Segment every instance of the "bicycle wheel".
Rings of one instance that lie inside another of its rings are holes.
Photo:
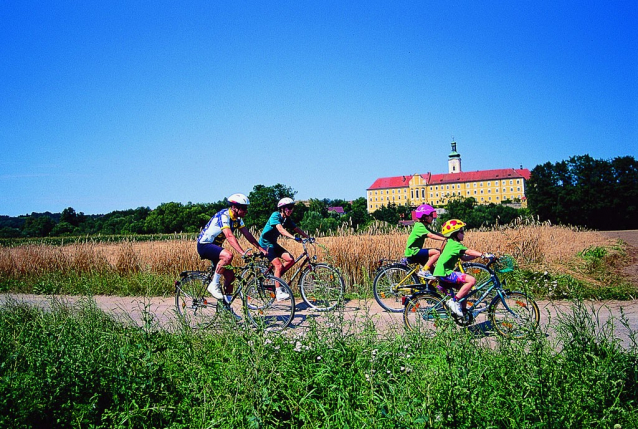
[[[194,329],[200,329],[209,327],[213,322],[217,315],[217,300],[211,297],[207,297],[206,273],[202,272],[190,272],[177,283],[175,301],[177,311],[184,322]]]
[[[299,284],[302,298],[306,304],[319,311],[327,311],[336,307],[342,299],[345,285],[343,278],[337,269],[327,264],[315,264],[307,267],[302,274]]]
[[[393,264],[381,269],[373,281],[373,294],[375,299],[380,306],[387,311],[392,312],[402,312],[404,308],[402,297],[407,296],[411,293],[411,288],[405,286],[420,283],[418,278],[415,274],[408,276],[412,270],[407,266],[400,264]]]
[[[495,330],[501,335],[508,338],[523,338],[533,334],[539,325],[540,317],[540,311],[535,301],[522,292],[506,292],[500,297],[496,297],[490,305],[489,315],[490,321]]]
[[[292,291],[289,287],[282,279],[273,276],[269,276],[264,278],[256,277],[250,279],[243,292],[246,314],[251,323],[258,328],[268,331],[279,331],[284,329],[290,324],[294,317],[295,311],[295,303]],[[281,288],[284,293],[288,295],[285,299],[277,299],[276,288]]]
[[[480,288],[491,280],[492,271],[487,268],[484,264],[476,263],[463,263],[463,269],[465,273],[471,275],[476,279],[476,283],[473,289]],[[481,302],[478,307],[474,308],[474,310],[482,310],[490,304],[497,295],[496,291],[494,288]],[[473,307],[482,295],[482,293],[478,293],[467,299],[467,304],[468,308]]]
[[[403,314],[403,319],[407,330],[428,336],[432,336],[439,330],[451,323],[449,314],[445,306],[444,300],[440,297],[430,293],[421,293],[411,296],[405,306]]]

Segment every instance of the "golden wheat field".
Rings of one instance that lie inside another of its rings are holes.
[[[205,269],[209,263],[199,259],[194,240],[180,238],[167,241],[127,241],[115,243],[97,243],[89,239],[84,242],[58,246],[37,244],[0,248],[0,275],[4,278],[16,278],[53,272],[64,273],[89,273],[112,272],[120,274],[143,272],[178,276],[182,270]],[[520,267],[540,271],[545,270],[556,273],[564,273],[569,263],[578,253],[592,246],[612,247],[616,242],[597,232],[540,223],[521,223],[484,231],[469,231],[464,242],[466,246],[480,251],[513,255]],[[317,238],[317,259],[333,264],[341,270],[348,285],[370,283],[370,275],[377,267],[380,259],[398,259],[402,257],[409,229],[397,229],[390,232],[372,231],[357,233],[342,231],[337,235]],[[293,255],[299,255],[302,249],[300,244],[288,239],[280,241]],[[241,258],[235,257],[234,264],[241,265]],[[241,243],[244,248],[250,247],[242,238]],[[440,242],[425,243],[437,247]]]

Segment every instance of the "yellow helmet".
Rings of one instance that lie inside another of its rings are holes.
[[[462,229],[462,228],[467,225],[463,222],[457,219],[452,219],[445,222],[442,227],[441,233],[446,237],[450,237],[453,233],[458,231]]]

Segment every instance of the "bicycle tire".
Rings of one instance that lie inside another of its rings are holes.
[[[493,272],[485,264],[469,262],[462,264],[464,272],[472,276],[476,279],[476,283],[474,289],[482,286],[491,280]],[[489,305],[497,295],[495,287],[481,302],[479,310]],[[477,294],[467,299],[467,304],[468,308],[472,307],[483,294]]]
[[[496,332],[504,337],[518,339],[527,337],[533,334],[536,330],[540,321],[540,312],[538,306],[535,301],[523,292],[503,292],[502,298],[497,296],[490,305],[489,318],[492,325]]]
[[[280,331],[289,326],[293,319],[295,314],[295,303],[292,291],[285,281],[274,276],[267,276],[265,277],[253,277],[246,285],[243,291],[244,297],[245,312],[250,322],[256,327],[265,331]],[[281,300],[276,300],[276,288],[280,288],[288,294],[288,298]]]
[[[308,265],[304,270],[300,278],[299,283],[300,292],[303,300],[308,306],[318,311],[328,311],[333,309],[342,301],[345,285],[344,279],[336,268],[324,263]]]
[[[416,294],[411,296],[405,306],[403,314],[404,325],[408,331],[429,337],[434,336],[436,332],[450,325],[450,315],[444,301],[441,297],[431,293],[426,292]]]
[[[205,272],[193,271],[184,276],[176,285],[175,303],[178,315],[181,317],[182,321],[188,325],[193,329],[202,329],[210,327],[215,320],[217,313],[217,300],[208,296],[206,281],[207,277]]]
[[[403,297],[410,295],[411,291],[407,289],[403,290],[395,291],[394,287],[405,279],[412,270],[408,266],[401,264],[393,264],[382,268],[377,274],[373,282],[373,295],[378,304],[386,311],[399,313],[404,310]],[[411,278],[412,284],[418,284],[419,280],[415,273]]]

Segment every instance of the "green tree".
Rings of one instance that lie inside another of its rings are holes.
[[[568,161],[563,161],[552,164],[548,162],[533,169],[526,191],[530,212],[543,220],[547,220],[559,224],[568,224],[603,230],[616,229],[633,229],[638,227],[636,201],[638,197],[638,164],[633,157],[619,157],[610,161],[594,159],[588,155],[571,157]]]
[[[27,217],[21,234],[25,237],[46,237],[52,231],[56,224],[52,218],[48,216],[32,216]]]

